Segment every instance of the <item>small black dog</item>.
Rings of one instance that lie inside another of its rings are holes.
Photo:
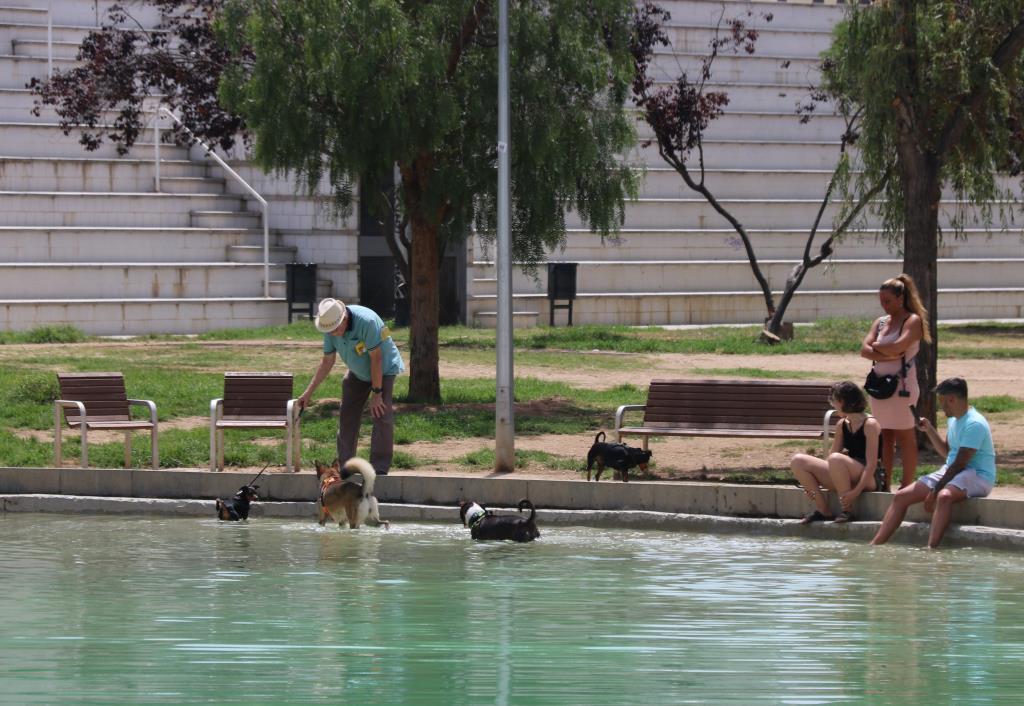
[[[604,443],[605,434],[602,430],[595,437],[595,441],[588,453],[587,462],[587,480],[591,481],[591,470],[596,464],[597,470],[594,480],[599,481],[605,467],[611,467],[614,471],[613,478],[620,478],[624,482],[628,481],[628,470],[633,467],[637,467],[646,472],[652,451],[631,447],[621,443]]]
[[[471,501],[465,501],[460,504],[460,515],[463,525],[470,529],[472,538],[478,540],[510,540],[520,542],[528,542],[538,538],[540,534],[535,522],[535,508],[528,499],[522,499],[517,506],[521,514],[525,506],[530,509],[530,515],[526,517],[510,515],[496,515],[483,506]]]
[[[218,518],[223,521],[232,521],[247,520],[249,514],[251,502],[258,500],[257,485],[243,485],[234,495],[231,499],[225,500],[218,498],[216,502],[216,509]]]

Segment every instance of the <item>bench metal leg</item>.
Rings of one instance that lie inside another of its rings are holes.
[[[645,436],[642,437],[642,449],[646,451],[647,450],[648,450],[649,437],[645,435]]]
[[[83,422],[81,425],[80,441],[81,445],[81,468],[88,468],[88,457],[87,434],[87,425]]]
[[[290,420],[286,426],[285,434],[286,438],[286,457],[285,462],[286,472],[292,471],[293,437],[294,436]]]
[[[57,469],[62,467],[62,411],[59,406],[55,406],[54,417],[55,424],[54,433],[54,465]]]
[[[131,454],[132,432],[126,430],[124,433],[124,468],[131,468]]]
[[[158,442],[158,434],[155,422],[151,432],[151,447],[152,467],[155,471],[159,469]]]
[[[217,471],[223,471],[224,467],[225,447],[225,432],[222,428],[217,431]]]
[[[218,455],[217,444],[217,436],[215,424],[215,421],[211,420],[210,433],[210,453],[209,470],[212,472],[216,471],[216,460]]]

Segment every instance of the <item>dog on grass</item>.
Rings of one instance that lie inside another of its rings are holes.
[[[591,471],[596,465],[596,472],[595,481],[599,481],[606,466],[614,470],[613,478],[620,479],[624,482],[628,481],[628,470],[634,467],[639,467],[642,471],[646,471],[652,454],[650,450],[636,448],[620,443],[605,443],[605,434],[602,430],[595,437],[595,441],[588,453],[587,460],[587,480],[591,481]]]
[[[341,468],[336,458],[331,466],[315,462],[316,471],[319,482],[319,525],[324,526],[328,518],[342,526],[346,520],[351,529],[357,529],[365,522],[370,521],[377,525],[382,525],[387,529],[390,525],[389,521],[380,519],[378,501],[373,495],[376,473],[371,464],[361,458],[352,457]],[[361,484],[349,479],[357,473],[363,478]]]
[[[250,504],[258,499],[258,485],[244,485],[228,500],[218,498],[216,502],[217,517],[223,521],[234,521],[247,520],[250,510]]]
[[[519,512],[528,507],[530,511],[529,517],[510,515],[497,515],[483,506],[472,501],[465,501],[460,504],[460,517],[463,525],[470,529],[472,538],[476,540],[510,540],[518,542],[528,542],[537,539],[540,534],[535,522],[535,509],[531,501],[522,498],[518,505]]]

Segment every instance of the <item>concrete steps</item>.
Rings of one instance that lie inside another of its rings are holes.
[[[567,233],[566,248],[551,255],[552,261],[629,260],[744,259],[742,246],[735,232],[729,228],[709,229],[668,228],[659,230],[624,229],[617,240],[601,241],[599,236],[587,230],[571,230]],[[939,245],[939,257],[944,258],[967,258],[980,252],[994,259],[1024,257],[1024,241],[1019,230],[1002,230],[966,229],[963,238],[945,237]],[[794,263],[801,257],[809,231],[750,229],[749,233],[760,259],[785,259]],[[836,257],[892,259],[894,251],[878,230],[863,230],[849,233],[836,244]],[[812,254],[828,234],[819,232],[816,236]],[[480,253],[486,251],[478,245],[475,250]]]
[[[0,230],[0,250],[4,263],[89,262],[117,263],[122,262],[212,262],[226,259],[230,262],[262,262],[262,229],[230,228],[146,228],[133,226],[121,227],[24,227],[2,226]],[[289,262],[296,258],[296,248],[278,245],[280,236],[272,235],[271,258],[273,262]],[[258,257],[253,259],[251,248],[258,248]]]
[[[29,300],[0,300],[0,330],[19,331],[43,325],[70,324],[92,335],[142,335],[156,332],[170,334],[197,334],[214,329],[263,326],[288,320],[285,299],[241,297],[228,297],[216,299],[126,298],[49,300],[42,297]]]
[[[221,194],[178,194],[87,192],[0,192],[0,208],[5,226],[141,226],[170,228],[195,227],[252,227],[253,218],[258,222],[261,214],[244,211],[245,201],[240,197]],[[218,213],[220,222],[215,224],[204,221],[209,213]]]
[[[122,158],[73,158],[0,156],[0,191],[81,192],[114,192],[137,193],[154,190],[156,168],[153,160]],[[160,159],[162,190],[169,193],[224,193],[225,179],[207,177],[205,165],[186,160]]]
[[[57,123],[35,123],[27,122],[0,122],[0,155],[11,157],[49,157],[79,159],[88,158],[114,159],[125,156],[118,154],[116,145],[105,139],[95,151],[87,152],[79,141],[79,135],[75,132],[65,136]],[[141,160],[152,160],[154,156],[153,132],[148,129],[140,141],[135,144],[128,156]],[[161,144],[160,150],[161,160],[188,160],[190,153],[190,148],[171,144]]]
[[[746,280],[749,285],[743,289],[758,290],[747,259],[711,260],[645,261],[578,261],[577,293],[598,295],[607,292],[638,294],[650,291],[650,282],[675,282],[687,290],[703,292],[734,292],[734,283]],[[985,281],[988,286],[1000,288],[1024,287],[1024,258],[990,259],[947,258],[939,262],[939,276],[945,287],[953,288],[969,288],[979,281]],[[856,290],[877,279],[880,271],[900,271],[903,259],[890,256],[886,258],[860,259],[836,259],[809,270],[802,287],[813,290]],[[514,268],[513,291],[522,294],[547,294],[547,268],[538,269],[536,279]],[[781,290],[794,265],[794,260],[759,259],[760,268],[771,286]],[[482,296],[497,293],[493,263],[478,262],[474,264],[474,292]]]
[[[641,229],[689,228],[699,229],[728,227],[728,221],[701,198],[641,198],[626,205],[626,222],[631,227]],[[820,206],[820,199],[759,199],[719,199],[720,203],[741,223],[753,227],[775,230],[800,230],[810,227]],[[940,226],[948,228],[954,214],[966,207],[964,203],[947,201],[942,204],[939,218]],[[583,225],[577,213],[569,213],[566,218],[567,228],[581,229]],[[976,228],[979,224],[979,216],[969,210],[963,216],[965,226]],[[830,205],[825,211],[822,222],[827,228],[832,222],[838,206]],[[877,227],[879,218],[868,215],[865,222],[868,227]],[[1018,213],[1018,229],[1021,220]]]
[[[763,296],[754,291],[714,292],[660,290],[638,293],[581,294],[574,302],[574,323],[587,323],[644,325],[717,324],[761,324],[766,316]],[[1024,318],[1024,288],[984,288],[954,289],[939,287],[939,306],[943,318],[983,320]],[[830,317],[860,317],[878,310],[877,285],[857,290],[819,290],[801,288],[787,311],[787,321],[811,322]],[[547,323],[549,314],[547,294],[514,294],[514,310],[532,313],[538,322]],[[470,319],[475,325],[494,326],[495,296],[474,295],[469,302]],[[566,312],[557,311],[556,324],[564,325]]]

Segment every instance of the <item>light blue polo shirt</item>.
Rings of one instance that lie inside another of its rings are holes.
[[[955,460],[960,448],[971,448],[977,450],[968,463],[968,467],[974,468],[978,476],[995,485],[996,479],[995,453],[989,423],[972,405],[965,414],[958,418],[948,418],[947,441],[949,452],[945,463],[950,466]]]
[[[357,305],[347,305],[350,322],[346,331],[340,336],[324,334],[323,354],[337,353],[356,377],[365,382],[372,382],[369,352],[381,347],[383,375],[388,376],[398,375],[404,371],[404,364],[388,328],[380,317],[371,309]]]

